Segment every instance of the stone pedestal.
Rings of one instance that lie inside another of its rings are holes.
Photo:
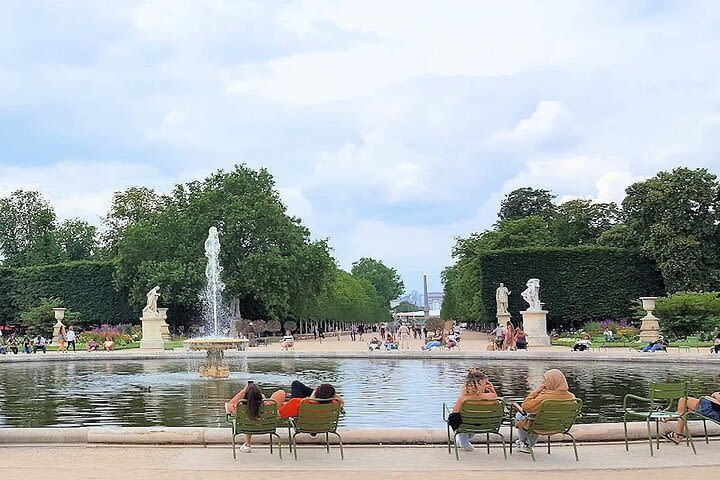
[[[172,338],[169,330],[169,326],[167,323],[167,312],[168,308],[158,308],[158,312],[160,316],[163,320],[163,324],[161,326],[161,336],[165,342],[169,342]]]
[[[508,321],[511,321],[511,314],[509,313],[505,313],[503,314],[497,314],[496,316],[498,321],[498,325],[505,327],[506,326]]]
[[[152,312],[145,312],[141,318],[142,324],[142,331],[143,335],[140,344],[140,349],[163,350],[164,348],[164,339],[162,338],[163,326],[168,327],[164,319],[159,315]]]
[[[643,308],[647,313],[641,320],[642,322],[639,336],[641,341],[648,343],[657,340],[660,333],[658,318],[654,316],[652,312],[655,308],[655,301],[657,297],[641,297]]]
[[[550,338],[547,332],[547,321],[546,317],[549,311],[543,310],[527,310],[520,312],[523,319],[523,328],[528,340],[530,347],[537,346],[551,346]]]

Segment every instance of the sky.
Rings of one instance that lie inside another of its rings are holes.
[[[140,184],[166,193],[175,183],[204,178],[209,172],[238,163],[269,169],[290,212],[310,228],[314,238],[328,238],[341,268],[366,255],[381,260],[399,270],[409,290],[421,290],[421,274],[427,271],[431,290],[441,290],[440,271],[450,263],[454,238],[492,227],[503,196],[515,188],[527,186],[552,190],[560,201],[573,198],[621,202],[627,185],[676,166],[703,167],[720,174],[720,10],[716,1],[485,1],[169,0],[77,1],[3,0],[0,4],[0,196],[19,188],[39,190],[52,202],[60,219],[79,217],[99,225],[114,192]]]

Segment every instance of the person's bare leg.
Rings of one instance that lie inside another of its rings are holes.
[[[680,399],[678,403],[678,414],[682,415],[690,411],[695,411],[699,404],[699,399],[692,397],[688,397],[686,402],[684,398]],[[676,434],[682,435],[684,433],[685,423],[683,419],[679,419],[677,425],[676,430]]]
[[[249,446],[247,447],[251,446],[252,435],[250,434],[245,434],[245,445]]]
[[[282,407],[286,400],[286,396],[287,396],[286,392],[283,390],[278,390],[272,394],[270,398],[276,402],[278,406],[278,408]]]

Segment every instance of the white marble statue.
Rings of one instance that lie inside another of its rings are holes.
[[[508,297],[511,292],[505,287],[503,283],[500,283],[498,288],[496,290],[496,295],[497,315],[508,315]]]
[[[540,282],[539,279],[534,278],[528,280],[526,284],[527,287],[521,294],[522,297],[529,305],[528,311],[542,311],[542,306],[539,297]]]
[[[159,291],[160,287],[156,286],[147,293],[147,303],[143,310],[143,315],[150,315],[159,316],[157,304],[157,300],[160,295]]]

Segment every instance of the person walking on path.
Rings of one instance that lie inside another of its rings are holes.
[[[400,340],[400,349],[409,349],[410,331],[408,327],[403,323],[398,329],[397,333],[398,333]]]
[[[69,351],[71,345],[74,353],[76,350],[76,335],[74,331],[72,326],[71,325],[68,329],[66,336],[67,343],[67,347],[66,350]]]
[[[350,330],[351,341],[356,341],[356,335],[358,330],[356,325],[354,324],[352,324]]]

